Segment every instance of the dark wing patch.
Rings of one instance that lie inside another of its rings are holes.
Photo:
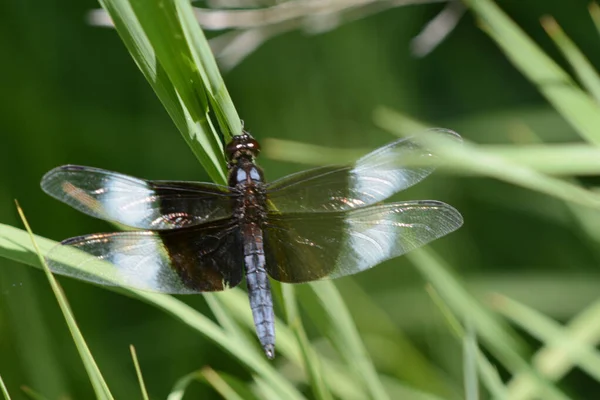
[[[51,170],[42,178],[41,187],[46,193],[82,212],[97,218],[116,222],[139,229],[164,230],[196,225],[211,221],[229,217],[232,213],[232,200],[237,194],[231,191],[228,187],[215,184],[171,181],[148,181],[110,171],[89,167],[66,165]]]
[[[240,283],[243,275],[243,248],[242,239],[236,223],[231,220],[223,220],[204,225],[159,232],[131,232],[94,234],[67,239],[47,253],[47,261],[50,269],[55,273],[102,285],[113,286],[122,286],[154,292],[177,294],[186,294],[224,290]]]
[[[321,213],[273,214],[269,215],[264,231],[266,266],[268,272],[275,279],[283,282],[297,283],[351,275],[370,268],[386,260],[397,257],[426,244],[455,230],[461,226],[463,221],[459,212],[447,204],[436,201],[416,201],[373,206],[346,212]]]
[[[268,198],[273,212],[290,213],[344,211],[363,207],[377,203],[421,181],[435,169],[430,166],[410,166],[409,163],[435,157],[428,149],[424,148],[410,138],[401,139],[367,154],[352,165],[344,166],[328,166],[312,169],[287,176],[267,185]],[[452,131],[435,129],[438,134],[461,140],[460,136]]]

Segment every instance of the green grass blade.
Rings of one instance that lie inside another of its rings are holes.
[[[243,325],[247,331],[255,335],[255,327],[250,308],[248,306],[249,302],[248,297],[246,292],[239,290],[230,290],[228,291],[216,294],[222,306],[227,309],[226,314],[234,318],[238,323]],[[300,351],[291,329],[278,318],[275,319],[276,328],[276,355],[281,354],[297,365],[301,364],[301,358]]]
[[[600,353],[594,347],[571,336],[556,322],[536,311],[516,301],[500,295],[496,295],[493,303],[496,309],[515,323],[547,345],[559,349],[584,371],[594,378],[600,381]]]
[[[22,390],[30,399],[35,400],[49,400],[47,397],[43,396],[29,387],[27,386],[22,386],[21,388]]]
[[[294,288],[292,285],[282,284],[281,287],[283,296],[283,300],[288,324],[293,331],[302,354],[302,360],[304,367],[308,374],[310,384],[316,399],[325,400],[332,400],[333,398],[324,380],[325,376],[323,373],[321,363],[316,352],[312,348],[303,326],[297,306]]]
[[[173,388],[169,394],[166,400],[182,400],[184,395],[187,388],[193,381],[198,380],[202,380],[203,378],[201,371],[194,371],[194,372],[187,374],[179,379],[178,379]]]
[[[596,346],[600,341],[600,301],[596,301],[586,309],[578,314],[568,325],[565,329],[565,332],[571,340],[581,343],[590,347]],[[554,380],[559,380],[569,372],[574,366],[574,360],[570,353],[566,351],[560,346],[548,344],[537,352],[533,358],[533,362],[536,368],[549,379]],[[513,378],[509,384],[510,398],[516,400],[524,400],[533,398],[537,393],[535,385],[527,377],[522,374],[518,374]]]
[[[519,353],[525,347],[508,326],[497,319],[466,291],[458,280],[449,272],[450,268],[430,249],[425,248],[412,251],[406,255],[424,277],[440,295],[452,311],[462,320],[468,319],[481,337],[490,351],[510,370],[514,372],[524,371],[534,379],[544,393],[546,399],[565,400],[569,398],[537,374],[525,361]]]
[[[9,400],[11,399],[8,391],[3,380],[1,374],[0,377],[0,390],[2,393],[5,400]]]
[[[263,377],[281,397],[292,400],[304,398],[283,376],[278,373],[262,354],[258,355],[258,352],[241,345],[238,339],[230,335],[207,317],[203,315],[184,303],[170,296],[118,287],[102,287],[109,290],[128,295],[143,301],[163,311],[207,337],[247,367],[257,375]],[[6,258],[40,268],[40,262],[26,232],[8,225],[0,224],[0,257]],[[34,236],[43,254],[59,243],[42,237]],[[241,291],[240,289],[231,289],[231,291]],[[81,268],[74,265],[73,268]]]
[[[541,19],[542,26],[568,61],[572,67],[580,81],[597,102],[600,102],[600,77],[588,59],[574,43],[565,33],[554,18],[547,16]]]
[[[331,326],[329,333],[330,339],[332,343],[337,349],[340,355],[354,371],[365,386],[368,396],[373,399],[387,399],[388,396],[377,374],[374,366],[360,338],[359,334],[350,314],[337,289],[333,283],[328,281],[325,281],[309,285],[319,300],[321,306],[328,315]]]
[[[137,356],[137,354],[134,346],[130,344],[130,350],[135,369],[143,399],[145,400],[149,400],[149,398],[148,393],[146,388],[141,370]]]
[[[509,59],[525,76],[537,86],[539,90],[553,106],[579,133],[586,140],[597,145],[600,144],[600,132],[598,128],[600,124],[600,108],[590,96],[578,87],[567,73],[563,70],[548,56],[491,0],[465,0],[464,2],[479,18],[487,34],[498,44]]]
[[[477,366],[483,383],[495,399],[500,400],[507,399],[508,391],[497,371],[480,349],[476,346],[477,360]],[[442,314],[452,332],[458,339],[462,340],[464,346],[466,334],[465,331],[453,313],[436,291],[431,285],[427,285],[426,289],[431,298]]]
[[[207,367],[201,371],[202,375],[207,382],[220,394],[223,399],[230,400],[244,400],[217,372],[212,369]]]
[[[480,151],[477,146],[466,142],[459,144],[454,141],[435,135],[424,133],[414,138],[422,142],[443,160],[445,166],[480,175],[488,176],[549,195],[567,201],[596,209],[600,208],[600,195],[592,192],[572,183],[545,175],[516,163],[510,162],[499,156]],[[402,136],[403,132],[398,131],[398,121],[403,120],[401,116],[389,110],[380,110],[376,116],[377,124]]]
[[[109,389],[79,329],[65,296],[51,272],[46,265],[44,258],[22,210],[17,203],[17,209],[29,235],[34,250],[38,257],[39,263],[42,267],[50,284],[64,316],[74,341],[92,384],[95,394],[98,399],[113,399]]]
[[[600,150],[597,146],[578,143],[562,143],[560,144],[534,144],[517,146],[513,145],[477,145],[476,149],[482,153],[501,158],[506,162],[516,164],[545,174],[557,176],[590,175],[600,175]],[[342,149],[305,143],[296,141],[269,138],[264,141],[263,152],[265,156],[273,160],[303,164],[313,166],[319,166],[331,164],[344,164],[354,161],[373,149]],[[442,161],[441,164],[447,168],[455,168],[458,172],[469,173],[479,173],[471,168],[460,170],[458,165],[450,165]],[[406,165],[419,165],[423,160],[414,160],[406,159]],[[398,128],[394,128],[394,132],[398,132]]]
[[[599,34],[600,34],[600,7],[596,1],[591,1],[588,7],[588,8],[590,15]]]
[[[265,380],[255,375],[254,380],[256,384],[256,391],[257,391],[256,395],[263,400],[280,400],[279,396]]]
[[[477,370],[477,361],[478,349],[476,333],[471,325],[467,320],[467,327],[465,335],[463,339],[463,372],[464,376],[465,398],[467,400],[479,400],[479,386]]]
[[[176,4],[180,19],[182,28],[191,50],[192,55],[197,66],[203,77],[205,86],[211,88],[208,92],[210,104],[222,130],[227,142],[233,134],[239,134],[242,129],[241,121],[226,88],[210,47],[202,30],[199,25],[190,2],[185,0],[176,0]]]
[[[100,0],[101,4],[111,17],[118,32],[136,63],[154,90],[186,141],[214,182],[225,183],[225,161],[218,133],[212,123],[211,115],[218,121],[220,129],[226,140],[241,132],[241,123],[225,87],[203,34],[198,24],[190,25],[190,18],[194,19],[192,8],[188,1],[182,0],[171,2],[151,2],[140,0]]]
[[[325,359],[321,359],[322,366],[323,380],[328,386],[330,391],[340,398],[350,399],[353,394],[358,400],[366,397],[363,389],[358,383],[353,381],[353,375],[346,369],[338,366],[330,360]],[[276,317],[276,329],[277,339],[276,354],[280,354],[286,357],[291,363],[304,370],[307,375],[311,372],[306,371],[303,360],[302,351],[294,333],[293,328],[287,325],[280,319]],[[219,298],[222,302],[223,306],[227,308],[227,314],[232,316],[250,331],[254,332],[254,325],[251,313],[248,304],[247,293],[240,291],[234,291],[230,290],[219,294]]]

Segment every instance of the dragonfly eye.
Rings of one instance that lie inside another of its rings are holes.
[[[257,141],[253,138],[247,133],[242,134],[234,136],[231,141],[226,147],[225,151],[227,156],[229,160],[233,160],[242,156],[247,156],[256,157],[260,152],[260,146]]]

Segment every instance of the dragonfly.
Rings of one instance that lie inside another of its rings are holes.
[[[115,172],[86,166],[64,165],[49,171],[41,180],[41,187],[47,194],[88,215],[137,229],[133,231],[90,234],[64,240],[47,255],[49,268],[55,273],[106,286],[120,286],[147,291],[171,294],[193,294],[220,291],[237,286],[245,276],[248,296],[258,339],[267,357],[271,359],[275,356],[275,319],[269,278],[280,282],[297,284],[352,275],[404,254],[458,229],[464,223],[461,214],[453,207],[440,201],[424,200],[382,203],[387,198],[421,181],[433,171],[431,160],[437,157],[412,137],[397,140],[368,154],[349,165],[323,166],[290,175],[268,183],[255,161],[260,152],[260,144],[246,131],[234,137],[224,148],[228,163],[228,185],[201,182],[145,180]],[[460,136],[451,130],[434,129],[435,134],[460,141]]]

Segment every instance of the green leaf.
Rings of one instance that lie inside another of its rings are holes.
[[[327,314],[329,319],[330,328],[327,332],[331,342],[336,348],[339,354],[356,374],[356,378],[362,382],[366,390],[369,397],[375,399],[386,399],[389,397],[384,388],[373,364],[361,340],[360,336],[349,312],[334,284],[329,281],[323,281],[309,285],[319,300],[321,306]]]
[[[221,395],[223,399],[230,400],[244,400],[217,372],[212,369],[207,367],[202,370],[201,372],[205,380]]]
[[[2,393],[5,400],[10,400],[10,396],[8,391],[3,380],[1,374],[0,377],[0,390]]]
[[[485,32],[497,43],[508,58],[525,76],[537,86],[539,90],[560,114],[575,128],[584,139],[596,145],[600,144],[600,132],[598,128],[600,124],[600,107],[591,97],[575,84],[569,75],[563,70],[532,41],[519,26],[517,26],[492,0],[464,0],[464,2],[479,18]]]
[[[179,379],[178,379],[173,388],[169,394],[166,400],[182,400],[186,390],[189,385],[194,381],[203,379],[201,371],[194,371],[194,372],[187,374]]]
[[[465,141],[461,144],[437,135],[432,135],[425,132],[413,138],[423,143],[442,160],[445,167],[456,169],[478,175],[488,176],[549,195],[567,201],[596,209],[600,208],[600,195],[587,190],[580,186],[566,181],[551,177],[517,163],[508,161],[501,156],[479,150],[478,146]],[[376,116],[377,123],[384,128],[401,135],[403,134],[399,127],[403,117],[390,110],[380,109]]]
[[[17,203],[17,208],[20,216],[28,232],[33,248],[44,271],[54,293],[65,319],[92,385],[97,398],[100,399],[113,399],[112,395],[87,345],[83,336],[78,327],[66,298],[60,287],[45,262],[44,258],[22,210]]]
[[[220,130],[226,141],[234,134],[242,133],[241,123],[221,77],[205,37],[197,23],[190,23],[194,19],[193,10],[188,0],[178,0],[166,2],[138,0],[100,0],[101,4],[111,17],[117,30],[136,63],[152,87],[195,155],[214,181],[221,184],[225,183],[225,161],[219,134],[213,123],[213,118],[218,122]]]
[[[496,295],[493,302],[495,308],[529,333],[543,342],[554,353],[552,356],[536,357],[536,366],[545,375],[550,375],[550,379],[555,379],[563,375],[567,368],[572,364],[576,365],[595,379],[600,381],[600,353],[594,348],[595,344],[574,335],[554,321],[539,312],[505,296]],[[589,327],[598,332],[600,324],[592,320],[588,320]]]
[[[281,397],[292,400],[297,399],[304,398],[290,383],[273,368],[272,364],[267,361],[264,356],[255,350],[243,345],[238,338],[233,337],[208,318],[184,303],[170,296],[118,287],[110,287],[100,286],[105,289],[128,295],[146,302],[163,311],[194,329],[207,337],[247,367],[257,375],[263,377]],[[0,224],[0,256],[40,268],[40,262],[36,255],[35,251],[28,238],[27,233],[19,229],[6,225]],[[42,237],[34,236],[43,254],[59,243]],[[231,289],[230,291],[242,291],[239,289]],[[75,265],[70,265],[74,268],[82,268]],[[209,293],[206,297],[212,296]]]
[[[324,379],[326,377],[323,373],[321,363],[316,352],[312,347],[304,329],[300,315],[297,306],[295,292],[292,285],[283,284],[281,286],[288,325],[293,331],[302,354],[302,361],[304,365],[304,369],[308,372],[309,382],[316,399],[327,400],[333,399]]]
[[[580,81],[594,98],[596,102],[600,102],[600,77],[588,59],[566,34],[558,24],[554,18],[547,16],[541,19],[543,27],[573,68]]]
[[[141,370],[137,356],[135,348],[133,345],[130,345],[130,350],[136,373],[140,387],[142,395],[143,400],[149,400],[149,398]]]
[[[536,373],[520,355],[524,345],[506,324],[502,322],[467,292],[457,278],[450,273],[449,268],[431,249],[424,248],[411,251],[406,256],[414,264],[424,277],[433,287],[450,309],[462,320],[469,320],[489,349],[510,371],[525,371],[540,387],[547,399],[565,400],[569,398]]]

